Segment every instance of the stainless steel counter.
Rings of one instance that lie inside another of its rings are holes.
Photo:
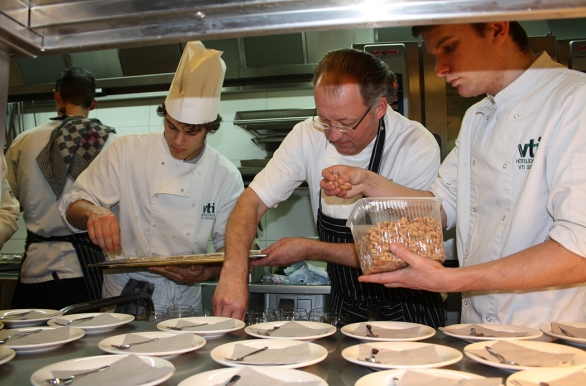
[[[39,353],[19,354],[11,361],[0,366],[0,385],[4,386],[25,385],[30,384],[30,376],[38,369],[50,364],[76,358],[98,355],[107,355],[98,348],[98,342],[108,337],[121,334],[132,333],[156,330],[156,323],[144,322],[133,322],[109,332],[98,334],[88,334],[80,340],[75,341],[53,350]],[[341,353],[344,348],[359,344],[358,340],[346,336],[338,332],[332,336],[314,341],[328,350],[328,356],[323,362],[300,369],[316,375],[327,381],[329,385],[334,386],[342,385],[353,386],[358,379],[370,373],[371,369],[348,362],[342,358]],[[251,338],[242,330],[212,340],[208,340],[205,346],[198,350],[168,359],[176,368],[174,375],[162,385],[177,385],[185,379],[193,375],[210,370],[224,368],[211,359],[210,353],[213,348],[226,343]],[[460,362],[444,368],[448,369],[464,371],[486,376],[506,378],[511,373],[480,364],[465,357]],[[467,343],[455,338],[449,337],[438,331],[435,336],[422,342],[446,345],[462,351]]]

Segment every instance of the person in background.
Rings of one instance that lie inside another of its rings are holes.
[[[9,240],[14,234],[18,230],[18,226],[17,222],[20,217],[20,204],[12,191],[9,183],[6,177],[6,161],[3,156],[1,169],[2,171],[2,183],[0,195],[0,250],[4,246],[5,242]]]
[[[221,118],[218,114],[220,95],[226,68],[219,51],[206,49],[201,42],[188,42],[186,46],[165,102],[156,112],[163,118],[165,131],[124,136],[104,152],[77,180],[72,191],[61,200],[60,209],[63,218],[76,233],[88,230],[91,240],[118,260],[133,257],[163,256],[206,253],[209,237],[217,251],[223,251],[226,221],[243,189],[243,182],[239,171],[229,160],[207,145],[206,136],[219,130]],[[143,291],[150,294],[157,309],[180,304],[201,306],[201,288],[197,283],[219,275],[219,266],[194,266],[188,267],[168,267],[145,270],[107,271],[104,282],[104,297]],[[142,312],[142,305],[136,302],[116,307],[116,311],[138,315]]]
[[[341,49],[327,53],[316,68],[313,79],[316,108],[315,116],[297,124],[287,136],[265,168],[258,174],[240,198],[228,222],[226,250],[226,257],[213,300],[214,314],[243,319],[247,304],[248,249],[255,236],[256,225],[267,210],[288,198],[304,180],[308,183],[314,218],[318,229],[319,241],[302,238],[283,238],[262,251],[269,255],[250,264],[255,266],[270,265],[285,266],[305,260],[326,261],[331,285],[331,307],[336,313],[346,316],[345,322],[356,322],[370,319],[410,321],[437,327],[445,324],[445,314],[441,294],[409,289],[388,289],[381,285],[358,283],[359,262],[351,231],[344,225],[357,200],[323,196],[319,186],[322,168],[341,163],[356,166],[417,189],[427,189],[436,177],[440,162],[439,146],[431,133],[418,123],[407,119],[389,108],[389,104],[396,100],[397,90],[396,77],[384,63],[369,53],[353,49]]]
[[[88,119],[88,113],[96,107],[94,76],[85,69],[72,67],[62,70],[56,81],[54,96],[58,116],[49,122],[20,134],[6,152],[7,178],[16,197],[20,202],[27,233],[24,258],[21,267],[19,281],[13,299],[12,308],[39,308],[60,309],[66,306],[101,298],[102,272],[97,268],[90,268],[87,264],[103,261],[105,256],[101,250],[93,246],[86,233],[74,234],[65,227],[58,210],[59,199],[70,191],[74,181],[105,147],[114,142],[117,136],[113,128],[102,124],[98,119]]]
[[[410,265],[399,271],[360,277],[362,283],[382,283],[391,288],[413,288],[433,291],[462,292],[462,322],[510,324],[538,328],[544,322],[586,322],[586,115],[586,74],[567,69],[556,63],[544,52],[536,55],[530,51],[526,33],[517,22],[414,27],[414,35],[422,34],[428,51],[436,57],[436,72],[466,97],[487,93],[486,98],[471,107],[465,114],[456,146],[441,165],[439,177],[429,190],[412,190],[362,170],[339,165],[324,169],[321,185],[329,195],[349,197],[359,194],[370,196],[435,196],[443,199],[441,212],[444,228],[456,227],[457,247],[460,268],[448,269],[434,262],[416,255],[400,245],[393,245],[394,253]],[[335,184],[352,183],[352,190],[342,192]]]

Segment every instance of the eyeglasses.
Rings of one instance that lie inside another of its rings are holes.
[[[343,133],[349,133],[354,131],[360,124],[366,116],[370,111],[372,107],[368,107],[367,110],[357,123],[353,127],[345,126],[333,126],[322,122],[320,118],[317,115],[317,108],[314,109],[313,119],[313,123],[315,127],[323,130],[328,130],[332,128],[336,128],[339,131]]]

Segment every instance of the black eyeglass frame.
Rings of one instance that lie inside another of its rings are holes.
[[[324,123],[320,121],[316,121],[315,118],[317,115],[317,106],[314,110],[314,113],[312,119],[314,126],[315,126],[324,130],[330,130],[332,127],[343,133],[349,133],[354,131],[361,123],[371,110],[373,106],[370,106],[364,114],[360,119],[353,127],[343,126],[334,126]]]

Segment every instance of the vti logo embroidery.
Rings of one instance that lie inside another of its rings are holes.
[[[541,139],[541,136],[536,141],[533,139],[523,145],[522,144],[518,144],[519,157],[516,161],[519,170],[527,169],[527,170],[531,168],[538,147]]]
[[[207,203],[209,204],[203,206],[203,210],[202,213],[201,218],[204,219],[212,220],[216,218],[215,209],[215,203]]]

